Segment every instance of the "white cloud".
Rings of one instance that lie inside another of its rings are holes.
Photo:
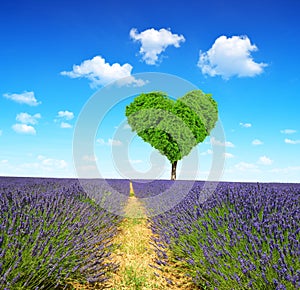
[[[32,106],[36,106],[42,103],[38,101],[37,100],[34,95],[34,92],[24,92],[20,94],[12,93],[14,94],[7,93],[3,95],[6,98],[14,101],[21,104],[26,104]]]
[[[36,132],[35,128],[29,125],[23,124],[14,124],[12,127],[13,129],[16,133],[27,134],[35,135],[36,133]]]
[[[65,129],[72,128],[72,125],[66,122],[61,122],[60,127]]]
[[[213,150],[209,149],[208,149],[205,151],[200,153],[200,155],[204,156],[211,155],[213,154]],[[228,159],[231,158],[235,157],[234,156],[233,154],[226,152],[224,152],[224,157]],[[221,146],[223,146],[222,144]]]
[[[300,140],[293,140],[286,138],[284,141],[285,143],[290,144],[300,144]]]
[[[296,130],[290,129],[286,129],[279,131],[283,134],[292,134],[298,132]]]
[[[243,122],[239,123],[240,125],[241,126],[245,128],[249,128],[253,125],[250,123],[241,123]]]
[[[74,117],[74,113],[66,110],[64,111],[59,111],[57,115],[58,118],[63,119],[68,121],[73,119]],[[66,122],[61,122],[60,125],[60,127],[65,129],[72,128],[72,125],[70,123]],[[57,122],[60,121],[56,119],[53,121]]]
[[[27,113],[19,113],[18,115],[17,113],[16,120],[24,124],[29,124],[33,125],[38,123],[38,119],[42,118],[40,113],[34,114],[36,115],[31,115]]]
[[[226,159],[234,158],[234,155],[230,153],[226,152],[225,151],[224,155]]]
[[[111,82],[119,80],[123,78],[126,78],[120,81],[120,85],[127,85],[142,86],[146,83],[142,80],[136,79],[131,75],[132,68],[133,68],[130,64],[126,63],[122,65],[115,63],[111,65],[107,63],[105,59],[100,56],[95,56],[94,58],[83,61],[80,65],[73,65],[72,71],[64,71],[60,73],[71,78],[86,78],[91,81],[90,85],[93,89],[101,85],[105,85]]]
[[[245,162],[241,162],[237,164],[236,163],[235,168],[241,171],[254,170],[258,169],[256,168],[258,167],[254,164]]]
[[[0,136],[2,136],[3,132],[4,131],[0,130]]]
[[[42,155],[38,155],[37,158],[38,160],[42,160],[46,159],[46,157]]]
[[[174,34],[168,29],[163,28],[159,30],[153,29],[155,28],[148,29],[140,33],[139,34],[136,28],[132,28],[130,31],[130,36],[134,41],[138,41],[141,43],[140,54],[142,55],[142,59],[149,65],[155,65],[158,61],[158,57],[161,53],[165,51],[168,46],[173,46],[177,48],[180,47],[180,43],[186,41],[183,35]]]
[[[259,164],[266,165],[271,165],[273,162],[274,161],[269,158],[265,156],[261,156],[258,161]]]
[[[290,167],[280,168],[274,168],[270,170],[270,172],[277,173],[286,174],[290,174],[294,172],[300,171],[300,166],[288,166]]]
[[[225,144],[219,144],[226,147],[235,147],[235,146],[232,142],[228,141],[225,141]]]
[[[104,139],[100,138],[96,140],[97,143],[101,145],[115,146],[119,146],[122,145],[122,142],[118,140],[110,139],[108,139],[107,143]]]
[[[118,140],[110,139],[108,141],[108,145],[114,146],[118,146],[122,145],[122,142]]]
[[[211,76],[221,75],[224,79],[228,79],[233,76],[244,77],[252,77],[260,74],[263,72],[263,68],[268,65],[264,63],[256,63],[251,56],[251,52],[256,51],[257,49],[256,45],[251,44],[250,39],[246,36],[232,36],[230,39],[223,35],[216,39],[212,47],[206,52],[200,51],[199,59],[198,63],[198,67],[201,68],[203,74],[207,74]]]
[[[60,169],[65,169],[67,166],[67,162],[64,160],[59,160],[48,158],[49,159],[45,159],[42,161],[42,165],[46,166],[53,167]]]
[[[13,176],[26,176],[26,177],[30,176],[39,177],[37,176],[46,177],[60,177],[58,178],[66,177],[70,177],[74,176],[74,173],[70,167],[67,161],[63,159],[52,158],[41,155],[36,156],[35,154],[28,153],[22,157],[30,157],[29,159],[21,163],[8,160],[0,160],[0,175]]]
[[[221,141],[216,139],[215,137],[211,137],[211,144],[214,145],[218,146],[233,147],[231,148],[235,147],[233,143],[229,141],[221,142]]]
[[[116,82],[117,85],[120,86],[126,86],[141,87],[149,83],[149,81],[148,80],[136,79],[131,75],[124,78],[118,79]]]
[[[9,161],[6,159],[4,159],[0,161],[1,164],[8,164]]]
[[[260,140],[258,139],[254,139],[256,140],[253,140],[251,144],[255,146],[261,145],[264,143]]]
[[[210,155],[214,152],[210,149],[208,149],[205,151],[200,153],[200,155],[204,156],[209,155]]]
[[[58,116],[59,118],[63,118],[67,120],[72,120],[74,117],[74,113],[66,110],[67,111],[60,111],[58,112]]]
[[[65,169],[68,167],[68,163],[65,160],[61,159],[48,158],[48,157],[42,155],[38,155],[37,157],[38,161],[39,162],[25,163],[21,165],[22,168],[33,169],[38,169],[42,170],[51,171],[58,169]]]

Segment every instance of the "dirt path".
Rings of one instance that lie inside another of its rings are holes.
[[[116,250],[113,256],[113,261],[119,263],[119,269],[117,273],[113,274],[108,285],[110,289],[161,289],[152,269],[149,264],[153,263],[155,256],[154,250],[149,247],[151,232],[147,225],[147,221],[144,208],[138,199],[134,195],[132,184],[130,182],[130,191],[131,193],[125,208],[125,215],[126,215],[119,228],[120,232],[114,239],[114,244],[121,244],[120,248]]]
[[[121,244],[121,247],[114,252],[113,257],[113,261],[120,264],[118,272],[112,275],[108,287],[113,290],[126,289],[138,290],[151,289],[191,289],[189,281],[178,272],[175,265],[172,267],[166,267],[166,276],[174,281],[178,282],[178,286],[167,284],[166,279],[162,277],[158,277],[154,274],[155,270],[148,265],[155,265],[156,254],[153,247],[150,245],[152,233],[149,228],[147,218],[145,213],[145,209],[139,200],[134,196],[134,192],[131,181],[130,183],[130,196],[127,204],[125,208],[126,217],[122,222],[120,226],[120,231],[114,240],[114,244]]]

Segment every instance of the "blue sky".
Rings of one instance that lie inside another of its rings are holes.
[[[142,92],[147,81],[139,79],[135,74],[151,72],[170,74],[190,82],[206,93],[211,93],[218,103],[220,120],[227,140],[222,145],[226,153],[222,180],[243,181],[299,182],[300,166],[300,100],[298,94],[300,90],[299,54],[300,48],[300,24],[299,20],[300,4],[298,0],[258,1],[213,0],[209,1],[151,1],[146,4],[139,1],[74,1],[11,1],[1,2],[0,17],[0,115],[0,176],[34,176],[77,177],[73,162],[73,146],[74,134],[80,113],[93,95],[111,82],[121,77],[127,77],[124,87],[134,86]],[[124,113],[125,107],[133,98],[117,103],[105,117],[95,136],[94,145],[95,156],[82,157],[87,161],[95,159],[104,177],[134,178],[118,169],[112,153],[124,146],[122,140],[117,140],[116,131],[121,128],[127,130]],[[148,145],[135,136],[127,150],[129,160],[138,173],[147,172],[151,166],[149,159],[157,153]],[[197,146],[200,165],[196,173],[197,179],[206,179],[211,168],[213,139],[207,138],[204,143]],[[162,164],[157,178],[169,178],[170,165],[163,159],[158,159]]]

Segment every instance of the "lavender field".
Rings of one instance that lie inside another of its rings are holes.
[[[182,270],[194,281],[194,289],[300,289],[300,184],[219,183],[217,186],[205,187],[203,182],[158,180],[149,182],[133,181],[133,187],[137,198],[142,201],[148,214],[148,222],[153,234],[152,241],[156,248],[156,265],[151,266],[156,269],[158,275],[164,276],[164,266],[179,260],[183,266]],[[113,238],[117,233],[118,225],[123,219],[121,212],[129,196],[129,180],[86,180],[90,194],[85,193],[80,183],[74,179],[6,178],[0,178],[0,289],[57,289],[70,288],[70,281],[97,283],[98,287],[104,286],[110,272],[115,271],[118,265],[108,260],[114,249]],[[182,198],[177,205],[166,211],[162,211],[166,205],[157,204],[159,195],[169,189],[165,203],[173,202],[175,198]],[[119,199],[109,200],[112,189],[119,193]],[[171,290],[174,281],[169,281]],[[111,204],[112,208],[108,210],[107,205]]]
[[[103,197],[107,196],[108,189],[115,188],[120,192],[125,200],[129,195],[129,181],[121,180],[108,181],[112,186],[103,181],[89,181],[90,189],[94,189],[94,199],[86,195],[78,181],[74,179],[10,178],[0,178],[0,289],[48,289],[65,288],[69,281],[105,283],[106,277],[106,272],[115,270],[117,265],[107,262],[113,248],[111,241],[117,230],[117,226],[121,219],[120,215],[115,215],[102,208]],[[114,201],[115,205],[119,203],[119,207],[122,207],[122,198],[118,201]]]
[[[163,272],[163,265],[171,261],[179,260],[184,263],[187,274],[191,276],[196,286],[200,289],[300,289],[300,184],[266,184],[244,183],[220,183],[214,191],[210,192],[209,188],[204,189],[203,182],[196,182],[184,200],[171,210],[151,218],[150,221],[152,230],[158,237],[154,238],[157,250],[157,268]],[[154,195],[165,189],[167,184],[160,181],[153,184],[141,186],[136,194],[143,196],[145,192]],[[183,188],[185,182],[177,181],[178,185]],[[148,209],[151,213],[151,205],[147,204]]]

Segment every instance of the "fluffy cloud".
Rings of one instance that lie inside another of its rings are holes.
[[[14,124],[12,127],[15,132],[17,133],[24,134],[28,134],[35,135],[36,133],[36,132],[35,128],[29,125],[23,124]]]
[[[225,151],[224,155],[226,159],[234,158],[234,155],[230,153],[226,152]]]
[[[21,104],[26,104],[30,106],[36,106],[42,103],[38,101],[37,100],[34,95],[34,92],[24,92],[20,94],[12,93],[14,94],[9,94],[9,93],[2,95],[6,98]]]
[[[57,115],[58,118],[61,119],[66,120],[68,121],[73,119],[74,117],[74,113],[66,110],[64,111],[59,111]],[[72,125],[70,123],[62,121],[60,125],[61,128],[65,129],[72,128]],[[53,121],[58,122],[58,120],[56,119]]]
[[[67,120],[70,120],[74,118],[74,113],[66,110],[67,111],[60,111],[58,112],[58,116],[59,118],[63,118]]]
[[[108,145],[113,146],[118,146],[122,145],[122,142],[118,140],[110,139],[108,141]]]
[[[94,58],[83,61],[80,65],[73,65],[72,71],[64,71],[60,73],[71,78],[86,78],[91,81],[90,85],[93,89],[99,86],[108,84],[108,83],[122,79],[120,82],[120,85],[127,85],[142,86],[146,83],[142,80],[138,80],[134,78],[131,74],[132,68],[133,68],[130,64],[126,63],[122,65],[115,63],[111,65],[107,63],[105,59],[100,56],[95,56]]]
[[[239,125],[245,128],[249,128],[253,125],[250,123],[244,123],[240,122],[239,124],[241,124]]]
[[[286,129],[279,131],[283,134],[292,134],[298,132],[296,130],[290,129]]]
[[[210,155],[214,152],[210,149],[208,149],[205,151],[200,153],[200,155],[204,156],[209,155]]]
[[[0,136],[2,136],[3,132],[4,131],[0,130]]]
[[[64,129],[72,128],[72,125],[66,122],[61,122],[60,127]]]
[[[255,146],[261,145],[264,143],[260,140],[258,139],[254,139],[256,140],[253,140],[251,144]]]
[[[261,156],[258,161],[259,164],[266,165],[271,165],[273,162],[274,161],[269,158],[265,156]]]
[[[274,168],[270,170],[270,172],[284,174],[290,174],[294,172],[300,171],[300,166],[288,166],[290,167],[280,168]]]
[[[122,143],[120,140],[108,139],[107,143],[104,139],[100,138],[96,140],[97,143],[101,145],[115,146],[119,146],[123,144]]]
[[[257,168],[258,167],[254,164],[245,162],[241,162],[237,164],[236,163],[235,168],[241,171],[252,170],[256,170]]]
[[[21,114],[17,114],[16,119],[18,121],[24,124],[29,124],[34,125],[38,123],[38,119],[42,118],[40,113],[34,114],[36,115],[31,115],[27,113],[19,113]]]
[[[199,59],[198,63],[198,67],[201,68],[203,74],[206,74],[211,76],[215,76],[219,75],[225,79],[228,79],[233,76],[244,77],[253,77],[262,73],[264,67],[268,65],[264,63],[256,63],[251,56],[251,52],[256,51],[257,49],[256,45],[251,44],[250,39],[246,36],[235,36],[228,38],[225,36],[221,36],[216,39],[212,47],[206,52],[200,51]]]
[[[55,168],[59,169],[63,169],[67,168],[68,165],[66,161],[62,159],[61,160],[59,159],[48,158],[42,155],[40,155],[36,158],[40,161],[39,167],[40,166],[47,169],[51,168],[55,169]]]
[[[130,31],[130,36],[133,40],[141,43],[140,54],[142,55],[142,59],[149,65],[155,65],[158,61],[158,57],[161,53],[165,51],[168,46],[173,46],[177,48],[180,47],[180,43],[186,41],[183,35],[174,34],[168,29],[163,28],[159,30],[155,30],[154,28],[148,29],[140,33],[139,34],[136,28],[132,28]]]
[[[65,169],[67,166],[67,162],[64,160],[47,159],[46,159],[42,161],[42,165],[45,166],[50,167],[54,167],[60,169]]]
[[[290,144],[300,144],[300,140],[293,140],[286,138],[284,141],[285,143]]]
[[[200,153],[200,155],[204,156],[211,155],[213,154],[213,150],[209,149],[208,149],[205,151]],[[234,156],[233,154],[226,152],[225,151],[224,156],[227,160],[228,159],[235,157]],[[220,143],[218,144],[219,146],[220,144]],[[225,145],[220,145],[222,146],[223,146]]]
[[[23,157],[30,157],[30,161],[26,162],[19,163],[11,162],[8,159],[0,160],[0,172],[8,176],[28,176],[57,177],[61,178],[64,177],[69,177],[73,175],[68,164],[64,159],[51,158],[41,155],[34,157],[34,154],[27,154]]]
[[[214,145],[218,146],[231,147],[235,147],[233,143],[229,141],[221,142],[221,141],[216,139],[215,137],[211,137],[211,144]]]

